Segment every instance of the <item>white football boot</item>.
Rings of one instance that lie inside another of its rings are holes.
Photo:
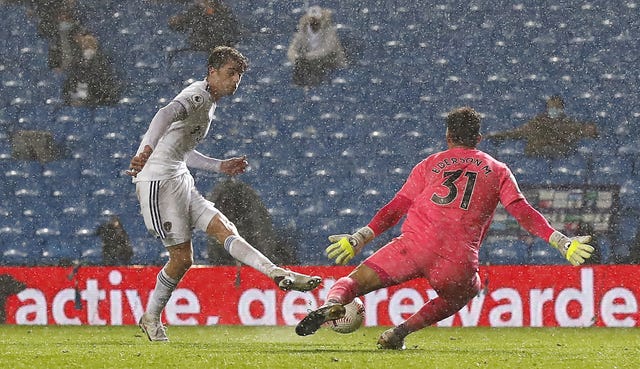
[[[166,330],[160,320],[152,317],[148,314],[144,313],[140,320],[138,324],[141,329],[147,336],[150,341],[154,341],[165,342],[169,340],[166,334]]]
[[[312,290],[319,286],[322,281],[321,277],[317,276],[309,276],[281,268],[276,268],[269,273],[269,277],[277,284],[280,289],[285,291],[294,290],[304,292]]]

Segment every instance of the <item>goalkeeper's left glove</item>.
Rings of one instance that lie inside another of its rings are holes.
[[[373,230],[367,226],[361,228],[353,234],[351,235],[346,234],[332,235],[328,237],[329,241],[333,243],[326,248],[325,252],[328,258],[335,259],[336,264],[345,265],[357,254],[362,250],[366,243],[370,242],[375,236]]]
[[[549,242],[552,246],[560,251],[560,252],[572,265],[577,266],[582,264],[590,257],[594,250],[592,246],[586,243],[591,242],[591,236],[568,237],[558,231],[554,231],[550,237]]]

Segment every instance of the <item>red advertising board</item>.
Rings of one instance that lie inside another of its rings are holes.
[[[440,322],[438,326],[589,326],[630,327],[638,325],[640,280],[634,278],[640,266],[575,266],[502,266],[482,267],[480,273],[484,287],[483,291],[466,306],[453,316]],[[18,293],[8,296],[5,306],[5,320],[7,324],[133,325],[142,314],[160,267],[80,267],[75,274],[73,268],[53,267],[0,267],[0,275],[7,275],[25,284]],[[322,304],[329,288],[338,278],[348,273],[353,267],[291,267],[295,270],[324,277],[324,284],[313,292],[280,291],[268,278],[248,267],[193,267],[179,285],[165,309],[163,320],[170,325],[295,325],[308,311]],[[365,324],[369,326],[397,324],[409,316],[436,294],[423,279],[372,292],[364,297],[366,314]]]

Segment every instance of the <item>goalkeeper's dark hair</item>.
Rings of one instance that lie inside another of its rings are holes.
[[[224,46],[218,46],[213,49],[210,54],[208,58],[207,65],[207,71],[211,68],[218,69],[228,62],[232,61],[236,62],[240,70],[238,71],[243,74],[248,68],[248,59],[236,49],[232,47]]]
[[[476,147],[480,133],[481,119],[480,114],[470,107],[461,107],[449,112],[446,118],[446,121],[448,136],[454,143],[463,145],[469,147]]]

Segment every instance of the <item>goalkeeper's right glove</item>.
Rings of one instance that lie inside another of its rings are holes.
[[[373,230],[367,226],[361,228],[353,234],[351,235],[346,234],[332,235],[328,237],[329,241],[333,243],[326,248],[325,252],[328,258],[335,259],[336,264],[343,265],[347,264],[352,258],[362,250],[366,243],[370,242],[375,236]]]
[[[560,251],[560,252],[572,265],[577,266],[582,264],[590,257],[594,250],[592,246],[586,243],[591,242],[591,236],[568,237],[558,231],[554,231],[550,237],[549,242],[552,246]]]

